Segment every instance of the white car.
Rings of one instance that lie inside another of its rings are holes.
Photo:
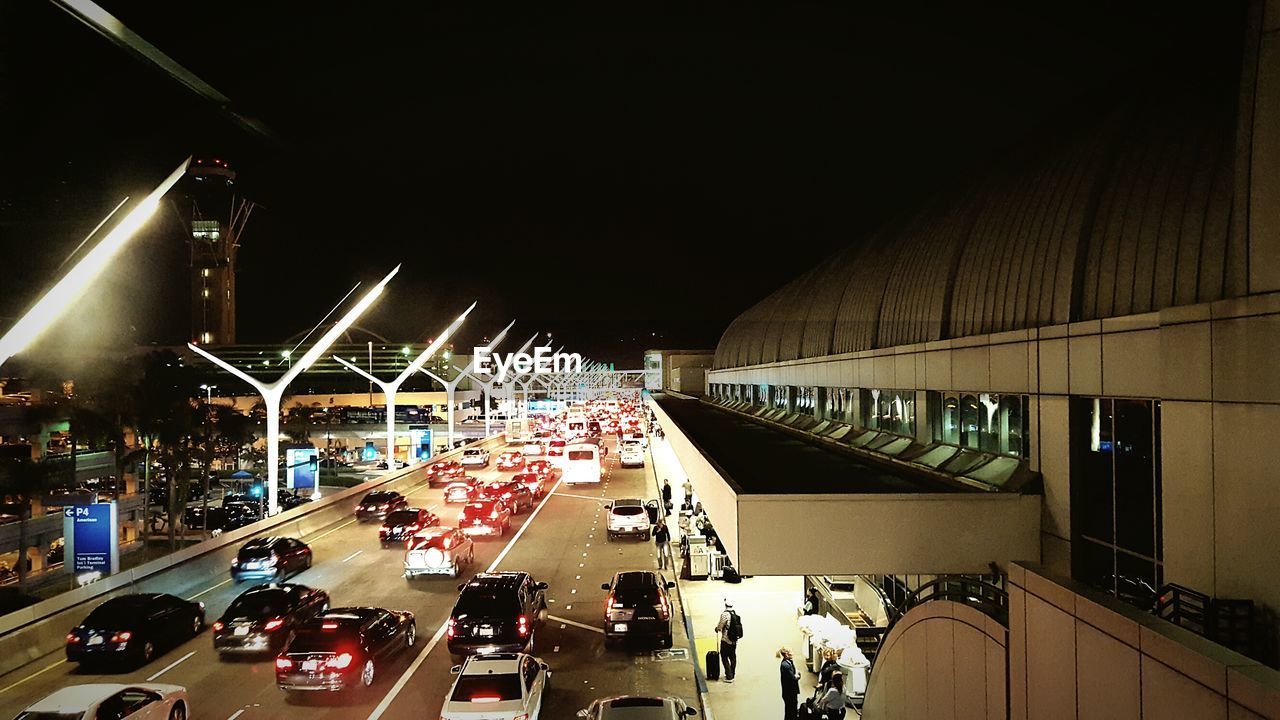
[[[32,705],[17,716],[21,720],[51,718],[110,718],[122,720],[185,720],[191,714],[186,688],[176,685],[149,683],[130,684],[102,683],[69,686],[58,690]]]
[[[471,565],[475,562],[474,543],[471,538],[457,528],[434,526],[418,532],[410,541],[404,559],[404,575],[408,580],[423,575],[440,574],[455,578],[460,574],[463,565]]]
[[[643,448],[647,448],[648,444],[647,437],[641,432],[633,430],[623,433],[621,440],[622,443],[637,443]]]
[[[631,498],[613,500],[608,506],[607,537],[610,540],[623,536],[641,536],[646,540],[650,539],[652,529],[650,524],[648,512],[640,499]]]
[[[530,441],[523,444],[520,449],[520,453],[527,458],[543,455],[544,451],[542,444],[535,441]]]
[[[620,446],[619,457],[619,462],[622,467],[645,467],[644,449],[640,444],[635,442],[625,442]]]
[[[577,717],[592,720],[679,720],[697,715],[696,709],[688,707],[681,698],[652,696],[617,696],[594,701],[589,708],[578,711]]]
[[[469,656],[463,665],[450,669],[457,676],[445,699],[440,715],[441,720],[537,720],[551,675],[548,665],[535,657],[520,652]]]
[[[460,463],[464,466],[469,466],[488,467],[490,460],[490,454],[488,450],[475,448],[464,449]]]

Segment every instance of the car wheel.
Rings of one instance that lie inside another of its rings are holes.
[[[204,618],[198,613],[193,620],[193,636],[199,635],[203,628],[204,624]]]
[[[375,667],[372,659],[367,659],[361,672],[360,681],[363,686],[367,688],[373,685],[375,673]]]
[[[418,642],[418,626],[414,623],[409,623],[409,629],[404,632],[404,646],[408,648],[412,648],[414,643]]]
[[[142,649],[142,659],[144,664],[149,662],[155,657],[155,647],[152,641],[148,640],[144,642]]]
[[[171,710],[168,716],[169,720],[186,720],[187,715],[184,703],[177,702]]]

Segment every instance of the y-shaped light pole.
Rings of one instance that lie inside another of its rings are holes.
[[[494,387],[498,384],[504,382],[505,374],[498,376],[491,375],[487,382],[478,378],[474,373],[474,361],[465,369],[453,368],[461,376],[465,375],[471,378],[476,384],[480,385],[485,399],[485,437],[489,436],[491,431],[491,421],[490,408]],[[518,355],[526,352],[532,343],[538,337],[536,332],[514,353]]]
[[[475,359],[473,354],[465,369],[455,376],[452,381],[448,381],[424,368],[419,368],[422,372],[443,385],[447,394],[447,403],[448,441],[451,446],[454,439],[455,416],[454,412],[456,388],[464,378],[469,376],[466,372],[471,370],[474,366]],[[514,324],[514,319],[487,345],[482,349],[490,350],[501,342]]]
[[[387,461],[389,470],[394,470],[395,404],[398,391],[403,382],[420,370],[423,366],[460,326],[477,303],[474,302],[392,381],[386,382],[379,380],[366,371],[335,355],[334,360],[379,386],[384,393],[386,408],[386,423]]]
[[[512,376],[509,387],[513,385],[519,385],[522,398],[520,405],[520,418],[527,420],[528,415],[527,411],[529,395],[530,393],[529,386],[533,383],[537,376],[535,372],[531,370],[530,372]],[[564,346],[562,345],[553,352],[553,357],[563,351]],[[509,397],[512,404],[515,403],[514,397],[515,393],[512,387]]]
[[[401,266],[397,265],[393,270],[371,289],[327,332],[316,343],[301,359],[293,363],[289,370],[274,382],[263,383],[196,345],[188,343],[190,349],[251,386],[261,395],[266,406],[268,482],[268,513],[275,514],[278,510],[278,476],[280,405],[286,388],[296,377],[312,365],[373,303],[383,291],[386,285],[397,273]],[[317,483],[314,493],[318,495],[319,489]]]

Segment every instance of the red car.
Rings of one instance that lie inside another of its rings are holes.
[[[442,461],[434,464],[429,467],[427,473],[429,484],[442,483],[448,481],[463,474],[464,470],[460,463],[456,461]]]
[[[549,457],[559,457],[563,455],[566,443],[563,439],[553,439],[548,444],[546,454]]]
[[[545,479],[550,479],[554,472],[554,468],[550,462],[546,460],[534,460],[527,463],[525,470],[529,473],[535,473],[541,476]]]
[[[527,487],[535,499],[540,499],[546,494],[546,475],[535,472],[525,472],[513,476],[512,480],[523,484]]]
[[[519,514],[523,511],[533,510],[534,502],[532,492],[523,482],[512,481],[499,481],[489,484],[487,496],[500,500],[512,510],[513,514]]]
[[[497,465],[497,469],[501,471],[510,471],[519,470],[525,467],[525,460],[521,453],[514,451],[506,451],[498,458]]]
[[[464,479],[455,481],[446,486],[444,493],[444,499],[446,503],[468,503],[476,500],[478,483],[474,482],[474,478],[468,476]]]
[[[474,535],[481,534],[502,537],[511,526],[511,510],[500,500],[492,499],[473,502],[462,508],[458,523],[461,530],[468,535]]]

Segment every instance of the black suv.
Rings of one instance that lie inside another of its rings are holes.
[[[374,491],[365,495],[356,508],[355,513],[357,520],[366,521],[375,519],[382,520],[390,513],[408,507],[408,500],[398,492],[390,491]]]
[[[546,619],[547,603],[545,597],[546,583],[535,582],[527,572],[478,573],[470,582],[459,586],[460,595],[448,621],[447,642],[449,650],[455,657],[489,653],[531,652],[536,626]]]
[[[668,591],[675,584],[666,580],[661,574],[650,571],[628,571],[615,574],[613,581],[602,585],[602,589],[610,591],[605,604],[604,630],[606,646],[611,646],[624,639],[640,637],[656,638],[662,647],[669,648],[672,644],[672,605]]]

